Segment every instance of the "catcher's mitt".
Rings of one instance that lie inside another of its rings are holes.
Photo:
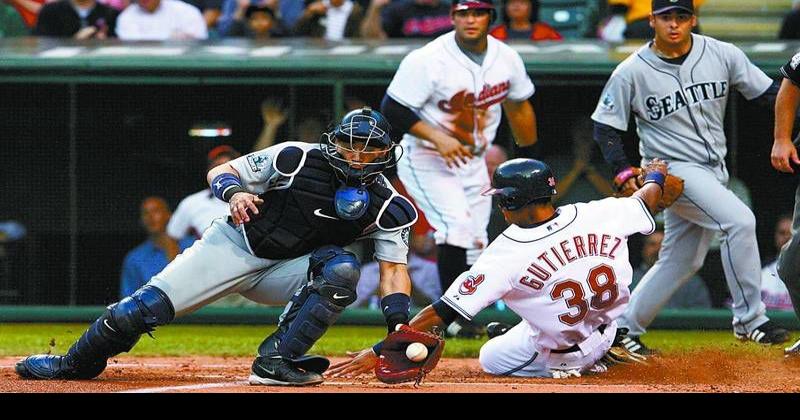
[[[614,182],[617,192],[617,197],[629,197],[636,191],[625,183],[631,178],[635,177],[637,187],[640,188],[643,186],[644,182],[645,171],[638,167],[631,167],[621,172],[615,177]],[[667,173],[664,183],[662,197],[658,204],[658,211],[662,211],[670,206],[679,198],[683,191],[684,187],[684,179]]]
[[[390,333],[384,341],[378,363],[375,367],[375,375],[381,382],[392,384],[414,381],[418,385],[426,374],[434,369],[440,358],[445,344],[443,339],[437,335],[431,333],[418,331],[406,325],[398,325],[397,331]],[[413,342],[420,342],[428,348],[428,356],[422,361],[414,362],[406,357],[406,348]]]

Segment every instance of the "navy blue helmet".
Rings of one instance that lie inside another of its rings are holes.
[[[344,116],[339,124],[321,136],[320,143],[321,149],[325,157],[335,170],[338,178],[348,186],[359,187],[371,184],[382,171],[396,164],[401,155],[394,150],[398,145],[391,136],[392,127],[382,114],[368,107],[364,107],[360,109],[351,111]]]

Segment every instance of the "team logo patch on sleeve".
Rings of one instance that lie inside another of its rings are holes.
[[[463,295],[472,295],[476,291],[478,286],[484,281],[485,277],[482,273],[481,275],[475,276],[469,275],[461,284],[459,288],[459,293]]]
[[[606,110],[610,112],[614,110],[615,106],[614,101],[610,93],[606,93],[603,97],[601,103],[601,107]]]
[[[402,230],[401,235],[403,241],[406,246],[409,246],[410,233],[410,229],[411,228],[407,227]]]
[[[257,154],[251,154],[247,156],[247,160],[251,170],[254,172],[258,172],[265,168],[269,164],[269,159],[265,156]]]

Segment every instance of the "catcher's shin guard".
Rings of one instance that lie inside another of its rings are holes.
[[[308,272],[309,282],[300,288],[294,296],[281,316],[277,330],[263,341],[259,347],[259,356],[280,356],[289,360],[299,360],[338,318],[345,307],[356,300],[356,288],[360,275],[360,264],[355,255],[338,247],[328,246],[319,249],[312,253]]]
[[[108,307],[105,313],[90,326],[77,341],[69,349],[65,358],[67,363],[78,372],[86,372],[85,376],[94,377],[100,374],[105,366],[105,360],[120,353],[130,351],[143,333],[150,333],[158,326],[171,322],[174,317],[174,309],[166,295],[159,289],[153,286],[145,285],[130,296],[123,299],[119,302]]]

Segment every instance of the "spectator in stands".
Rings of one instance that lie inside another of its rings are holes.
[[[711,308],[711,301],[709,292],[701,278],[695,274],[688,282],[675,293],[664,307],[676,309],[681,308]],[[663,230],[657,230],[649,236],[644,237],[644,244],[641,253],[642,261],[640,265],[634,269],[632,281],[630,288],[633,290],[645,274],[657,261],[664,235]]]
[[[166,234],[166,227],[171,215],[170,210],[165,200],[160,197],[152,196],[144,199],[140,206],[140,222],[147,232],[148,236],[147,240],[129,252],[124,259],[122,270],[120,288],[120,297],[126,297],[143,285],[153,276],[161,271],[181,252],[190,246],[194,240],[190,235],[177,241]]]
[[[257,40],[263,40],[281,36],[276,24],[277,20],[273,11],[270,7],[263,5],[249,5],[244,10],[240,18],[240,13],[235,13],[231,24],[225,33],[220,33],[221,36],[230,37],[244,37]]]
[[[781,39],[800,39],[800,0],[793,0],[792,5],[792,9],[784,18],[780,30],[778,38]]]
[[[98,3],[94,0],[60,0],[53,3],[48,3],[41,9],[33,34],[38,36],[61,37],[71,37],[77,39],[105,39],[116,36],[115,28],[119,12],[111,7]]]
[[[263,123],[263,127],[258,139],[253,148],[253,151],[262,150],[275,144],[277,133],[280,128],[286,121],[288,114],[282,107],[278,100],[274,98],[266,98],[261,105],[261,111]]]
[[[439,36],[452,30],[452,23],[450,15],[450,2],[446,0],[372,0],[361,26],[361,35],[365,38],[381,39],[392,38],[429,38]]]
[[[127,8],[131,4],[131,0],[98,0],[99,3],[103,4],[112,8],[120,12]]]
[[[123,40],[173,40],[208,39],[208,33],[205,21],[198,8],[179,0],[137,0],[136,4],[130,6],[121,13],[117,21],[117,36]]]
[[[182,0],[185,2],[196,7],[200,12],[206,24],[207,29],[210,34],[216,34],[217,24],[222,12],[222,6],[223,0]]]
[[[41,9],[46,2],[46,0],[2,0],[14,7],[23,19],[26,26],[31,29],[35,27],[38,15]]]
[[[609,16],[598,26],[598,37],[609,42],[621,42],[626,39],[654,39],[655,33],[649,22],[649,18],[652,0],[608,0],[609,12]],[[694,4],[695,14],[699,13],[699,7],[707,0],[694,0]],[[693,33],[700,33],[699,25],[693,29]]]
[[[340,41],[346,38],[351,38],[359,36],[359,28],[364,16],[364,10],[361,5],[351,0],[306,0],[306,7],[295,26],[294,35],[323,38],[329,41]]]
[[[762,278],[761,293],[763,302],[768,310],[793,311],[793,307],[787,287],[779,276],[777,269],[777,258],[764,266],[762,270]],[[786,214],[780,216],[775,225],[774,238],[774,244],[776,253],[791,239],[792,231],[792,214]]]
[[[166,229],[167,234],[175,240],[191,235],[198,239],[202,237],[202,233],[209,227],[214,219],[230,215],[228,204],[214,196],[209,187],[186,197],[181,201],[170,219]],[[241,156],[241,154],[229,145],[220,145],[210,150],[207,155],[208,170]]]
[[[539,0],[505,0],[502,23],[491,30],[489,34],[502,41],[519,39],[524,40],[540,41],[545,40],[561,40],[564,38],[556,30],[546,23],[539,21]]]
[[[5,38],[23,36],[29,35],[29,30],[20,14],[5,0],[0,3],[0,38]]]

